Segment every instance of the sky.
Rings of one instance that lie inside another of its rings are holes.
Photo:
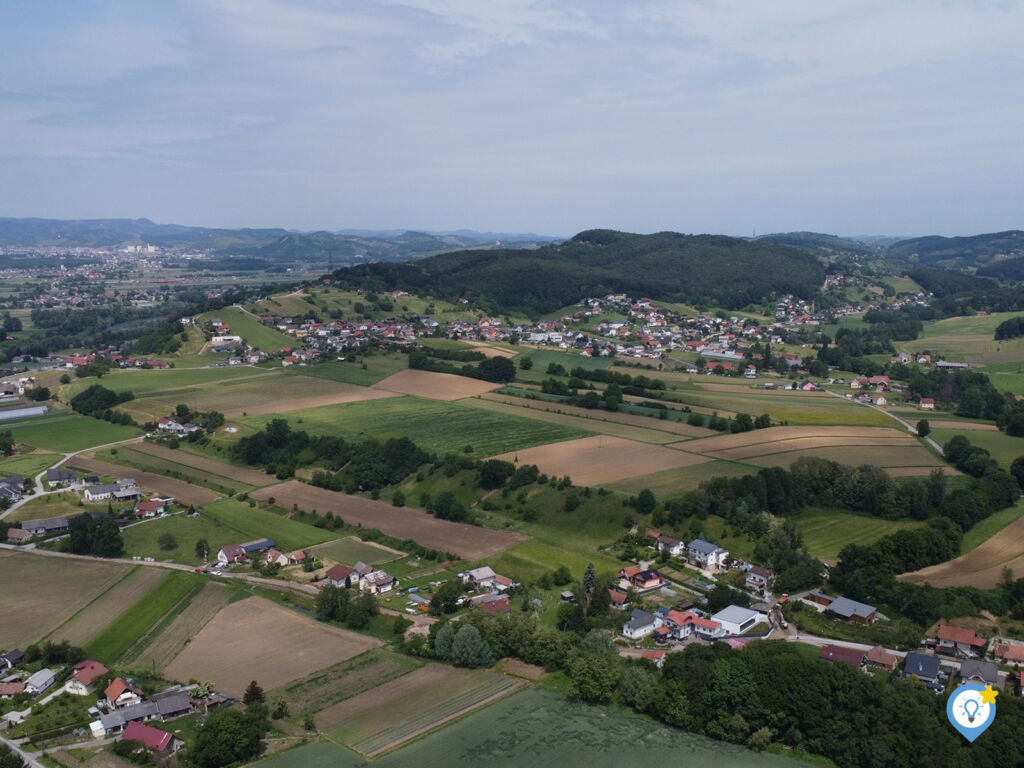
[[[960,235],[1024,227],[1024,2],[873,0],[165,0],[34,0],[0,4],[0,216],[149,218],[157,222],[212,226],[279,226],[304,230],[354,228],[531,232],[565,237],[588,228],[744,235],[803,230],[849,235]]]

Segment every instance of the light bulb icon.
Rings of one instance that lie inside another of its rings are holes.
[[[964,709],[968,717],[969,723],[974,723],[974,721],[979,709],[979,702],[973,699],[967,699],[964,704]]]

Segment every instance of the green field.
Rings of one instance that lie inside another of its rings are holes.
[[[794,517],[793,521],[802,534],[808,551],[814,556],[833,564],[837,561],[840,550],[848,544],[869,545],[889,534],[901,529],[919,527],[925,524],[920,521],[893,521],[835,510],[816,510]]]
[[[899,342],[896,346],[901,351],[911,352],[929,350],[942,354],[949,360],[962,360],[987,366],[997,364],[1019,364],[1024,358],[1024,339],[1015,339],[1000,341],[994,341],[994,329],[1004,320],[1019,316],[1021,312],[1004,312],[977,316],[950,318],[926,324],[919,338],[910,342]]]
[[[348,362],[330,361],[319,363],[301,368],[294,366],[287,369],[288,374],[324,379],[363,386],[370,386],[399,371],[408,368],[408,356],[400,353],[388,353],[358,357],[358,362]],[[351,358],[353,353],[349,352],[345,355]]]
[[[404,556],[403,554],[397,554],[381,547],[368,542],[364,542],[354,537],[348,537],[317,546],[314,550],[319,557],[326,558],[348,565],[353,565],[357,562],[363,562],[372,565],[388,562]]]
[[[726,412],[742,412],[755,416],[767,412],[776,423],[801,425],[892,426],[892,420],[877,410],[822,394],[793,392],[776,394],[757,394],[749,390],[735,392],[694,391],[687,389],[674,393],[673,399],[689,404]]]
[[[337,538],[336,534],[308,524],[289,519],[256,507],[249,507],[247,503],[229,499],[225,499],[207,505],[202,508],[202,515],[210,518],[220,524],[237,532],[239,537],[234,543],[239,543],[265,537],[273,539],[278,549],[282,551],[290,551],[322,543]]]
[[[705,765],[720,768],[791,768],[797,763],[779,756],[756,752],[677,729],[625,710],[583,704],[549,691],[527,690],[505,698],[372,762],[378,768],[401,768],[405,766],[445,766],[449,768],[534,768],[538,766],[558,766],[562,768],[631,768],[636,765]],[[259,768],[355,768],[367,765],[365,759],[329,741],[309,743],[259,762]],[[641,754],[641,760],[628,759]]]
[[[588,370],[595,370],[607,368],[611,365],[611,360],[607,358],[585,356],[577,353],[570,353],[547,349],[535,349],[523,347],[521,351],[521,356],[530,356],[533,360],[533,371],[538,371],[546,376],[546,369],[550,363],[556,363],[562,365],[567,373],[573,368],[579,367]]]
[[[965,554],[970,551],[1020,517],[1024,514],[1024,498],[1012,506],[994,513],[981,521],[964,533],[961,546],[961,554]]]
[[[203,581],[192,573],[170,572],[165,579],[134,605],[130,607],[114,622],[90,642],[84,650],[87,657],[94,658],[111,666],[133,646],[151,634],[163,620],[186,605],[191,594],[202,588]]]
[[[246,343],[268,353],[279,351],[283,347],[294,347],[302,345],[296,339],[271,327],[265,326],[256,318],[235,307],[228,307],[212,312],[206,313],[200,316],[200,322],[205,322],[213,318],[218,318],[230,327],[229,334],[241,336]]]
[[[66,386],[65,400],[94,384],[99,383],[106,388],[117,392],[130,391],[137,395],[169,389],[196,387],[228,380],[256,376],[266,376],[270,372],[246,366],[234,366],[215,368],[180,368],[157,370],[128,369],[112,371],[97,382],[95,378],[79,379]]]
[[[115,455],[110,449],[97,452],[97,458],[114,463],[126,465],[137,469],[178,479],[222,493],[230,495],[236,492],[247,492],[255,490],[256,486],[250,485],[224,475],[216,474],[124,446],[119,446]],[[272,477],[268,476],[268,484]],[[227,468],[231,465],[223,465]]]
[[[91,447],[124,440],[141,434],[140,430],[135,427],[116,425],[97,419],[80,416],[70,416],[62,418],[8,425],[16,441],[47,450],[62,452],[72,452]]]
[[[474,457],[484,457],[535,446],[587,436],[591,433],[521,417],[487,412],[453,403],[404,396],[381,400],[358,402],[293,411],[286,417],[293,428],[307,431],[312,434],[335,434],[358,439],[370,437],[382,440],[394,437],[408,437],[424,449],[440,453],[461,453],[466,445],[472,446]],[[241,423],[261,429],[277,415],[240,418]]]
[[[940,429],[933,429],[930,435],[939,445],[943,445],[958,434],[967,438],[971,444],[988,450],[992,455],[1007,470],[1013,460],[1020,456],[1024,455],[1024,438],[1010,436],[1003,432],[983,431],[967,431],[959,432],[954,430]]]
[[[651,490],[660,499],[694,489],[701,483],[716,477],[736,477],[756,474],[761,468],[757,466],[731,461],[717,459],[708,463],[666,470],[646,475],[630,478],[606,485],[609,489],[627,494],[636,494],[646,488]]]
[[[125,528],[122,535],[126,554],[130,556],[151,557],[158,561],[169,561],[198,566],[203,563],[202,557],[196,557],[194,549],[197,541],[204,538],[209,546],[209,558],[214,559],[218,550],[224,546],[241,543],[257,537],[246,537],[233,528],[220,524],[212,518],[203,515],[192,519],[183,513],[166,517],[158,518]],[[178,545],[170,550],[162,550],[157,540],[165,533],[171,534]]]
[[[5,520],[11,522],[60,516],[70,516],[90,511],[107,511],[107,502],[86,505],[78,503],[82,500],[74,491],[65,492],[45,495],[32,498],[21,506],[9,513]]]
[[[52,453],[27,453],[0,461],[0,477],[6,477],[14,475],[21,475],[27,478],[33,478],[45,469],[50,467],[62,457],[58,454]]]

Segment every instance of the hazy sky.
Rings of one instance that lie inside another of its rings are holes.
[[[738,234],[806,229],[843,234],[962,234],[1024,227],[1024,2],[869,0],[407,0],[34,0],[0,5],[0,216],[129,217],[214,226],[281,226],[305,229],[372,228],[473,229],[567,235],[590,227]]]

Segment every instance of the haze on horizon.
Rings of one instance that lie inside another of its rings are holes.
[[[549,0],[395,0],[188,0],[142,3],[125,0],[36,0],[0,8],[0,41],[5,53],[0,89],[0,216],[67,218],[123,217],[208,226],[280,226],[299,229],[471,229],[567,235],[592,227],[736,234],[806,229],[841,234],[968,234],[1024,227],[1024,56],[1019,41],[1024,5],[992,0],[927,4],[873,0],[761,3],[738,0]]]

